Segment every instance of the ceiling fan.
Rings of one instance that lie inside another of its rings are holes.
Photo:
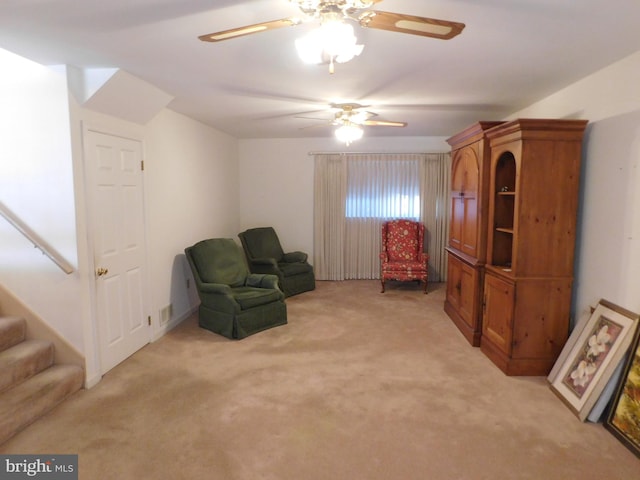
[[[359,139],[363,136],[363,126],[405,127],[408,123],[404,122],[381,120],[373,120],[372,118],[377,116],[376,113],[364,110],[368,106],[364,106],[357,103],[341,103],[339,104],[331,104],[331,108],[338,110],[330,121],[321,125],[333,125],[338,127],[335,131],[336,137],[348,145],[352,142]],[[318,119],[312,117],[297,117],[300,118],[307,118]]]
[[[269,30],[298,25],[302,23],[316,20],[320,21],[320,30],[324,30],[323,35],[315,35],[325,42],[319,52],[321,60],[330,62],[330,70],[333,74],[333,60],[342,63],[349,60],[362,51],[363,46],[355,44],[356,40],[351,25],[346,25],[345,20],[358,22],[359,26],[448,40],[461,33],[465,26],[463,23],[410,15],[373,10],[369,8],[383,0],[288,0],[298,6],[304,18],[292,17],[244,26],[199,36],[200,41],[217,42]],[[318,38],[308,39],[306,47],[312,41],[317,43]]]
[[[378,114],[368,111],[362,110],[368,107],[356,103],[341,103],[339,104],[331,104],[331,107],[339,110],[335,113],[335,117],[331,124],[335,125],[343,125],[346,123],[351,123],[364,126],[379,126],[404,127],[408,124],[405,122],[378,120],[371,120],[371,118],[376,117]]]

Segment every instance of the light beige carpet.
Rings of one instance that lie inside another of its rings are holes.
[[[428,296],[415,284],[391,284],[385,294],[380,294],[378,281],[350,281],[342,282],[318,282],[317,290],[288,299],[289,324],[234,342],[199,328],[195,317],[189,319],[160,340],[146,347],[107,374],[95,388],[81,392],[0,447],[1,453],[78,453],[80,479],[363,480],[543,479],[618,480],[640,478],[640,461],[599,424],[582,424],[548,388],[544,377],[506,377],[476,348],[470,346],[443,312],[444,286],[431,284]]]

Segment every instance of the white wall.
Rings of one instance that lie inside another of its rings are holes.
[[[640,194],[638,190],[640,183],[640,92],[640,51],[594,74],[515,114],[511,118],[579,118],[591,120],[584,140],[581,204],[578,229],[575,292],[575,319],[589,314],[589,308],[603,298],[633,311],[640,312]]]
[[[172,304],[172,320],[183,319],[199,302],[192,280],[188,290],[186,280],[192,278],[184,253],[184,249],[203,239],[215,237],[236,237],[239,227],[237,142],[233,138],[182,115],[168,110],[164,110],[149,123],[145,140],[146,149],[145,176],[149,254],[153,309],[158,318],[161,309]]]
[[[76,173],[78,180],[78,216],[81,233],[80,249],[80,270],[83,277],[83,324],[88,383],[93,384],[99,379],[98,342],[92,308],[92,253],[86,225],[87,212],[83,178],[82,131],[86,125],[105,133],[143,139],[145,168],[143,176],[145,196],[145,217],[147,237],[147,251],[150,309],[154,339],[158,338],[193,311],[199,302],[193,283],[187,289],[187,279],[192,278],[184,254],[184,248],[204,238],[223,236],[234,237],[238,229],[238,186],[237,141],[233,138],[182,115],[166,109],[161,110],[147,125],[140,125],[89,110],[72,101],[72,131],[74,139],[74,156],[78,159]],[[173,308],[171,318],[162,324],[160,311],[169,305]]]
[[[313,183],[314,161],[309,152],[368,152],[391,153],[420,152],[445,152],[450,150],[445,137],[366,137],[365,131],[365,138],[346,147],[340,144],[333,138],[261,139],[239,140],[240,193],[240,230],[262,226],[274,226],[285,251],[301,250],[308,253],[312,258],[313,246]]]
[[[193,284],[187,289],[187,280],[192,276],[184,259],[184,248],[202,239],[215,236],[236,237],[239,227],[237,141],[231,137],[177,113],[163,108],[146,126],[87,109],[68,90],[78,72],[73,67],[52,70],[0,49],[0,63],[3,73],[0,77],[0,127],[0,200],[74,265],[75,271],[68,276],[37,250],[4,220],[0,218],[0,282],[85,356],[88,386],[99,380],[98,343],[93,308],[94,280],[86,194],[82,136],[84,128],[90,127],[106,133],[142,139],[145,151],[144,183],[148,248],[150,307],[155,339],[194,310],[199,302]],[[137,104],[148,106],[140,92],[132,99],[128,92],[111,86],[110,94],[118,96],[134,111]],[[160,309],[172,305],[172,317],[161,325]],[[151,96],[158,97],[155,87],[149,85]]]
[[[64,69],[58,70],[48,68],[0,49],[0,133],[0,201],[76,268],[77,262],[74,184],[67,90]],[[80,276],[78,270],[68,276],[4,220],[0,217],[0,281],[17,297],[39,316],[47,319],[49,325],[63,336],[77,349],[82,351],[83,340],[79,307]]]

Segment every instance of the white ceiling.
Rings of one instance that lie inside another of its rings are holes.
[[[367,136],[448,136],[476,121],[500,119],[640,49],[640,0],[386,0],[376,5],[374,9],[466,23],[466,30],[452,40],[440,40],[355,26],[358,40],[365,45],[363,53],[347,64],[337,65],[335,74],[329,75],[327,66],[305,66],[297,57],[293,41],[308,30],[308,25],[273,30],[216,43],[200,42],[198,35],[298,15],[298,9],[286,0],[5,0],[0,3],[0,47],[47,65],[68,64],[80,67],[118,67],[162,89],[174,98],[169,107],[239,138],[288,138],[332,135],[330,102],[360,102],[379,115],[378,119],[409,122],[406,128],[368,127]],[[296,117],[300,116],[327,119],[326,127],[314,128],[325,121]]]

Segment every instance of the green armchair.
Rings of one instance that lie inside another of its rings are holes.
[[[313,267],[307,262],[308,254],[298,251],[285,253],[275,231],[272,227],[260,227],[246,230],[238,235],[241,241],[251,272],[258,273],[275,274],[278,278],[280,287],[287,297],[315,289],[315,278]]]
[[[201,241],[185,249],[186,257],[191,268],[201,303],[199,307],[199,326],[232,339],[240,339],[258,332],[287,323],[287,312],[283,293],[278,286],[278,277],[267,274],[253,274],[249,272],[242,250],[233,239],[216,238]]]

